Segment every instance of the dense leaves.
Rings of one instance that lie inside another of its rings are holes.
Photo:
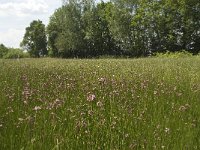
[[[5,45],[1,44],[0,45],[0,58],[3,58],[4,54],[5,56],[8,51],[8,49]]]
[[[21,58],[25,58],[29,57],[28,53],[22,51],[21,49],[17,48],[9,48],[2,44],[0,44],[0,58],[11,59]]]
[[[50,21],[47,27],[48,47],[48,54],[53,57],[80,57],[85,58],[98,57],[104,55],[124,56],[135,57],[147,56],[153,53],[170,51],[171,52],[183,51],[184,50],[198,55],[200,48],[200,2],[196,0],[178,0],[174,1],[168,0],[117,0],[112,0],[109,2],[96,2],[93,0],[62,0],[63,4],[62,7],[58,8],[50,18]],[[46,39],[44,26],[41,21],[33,21],[30,26],[26,28],[26,33],[21,46],[25,46],[32,56],[38,57],[47,54],[46,45]]]
[[[32,57],[38,57],[43,56],[47,54],[47,43],[45,29],[45,25],[41,22],[43,21],[37,20],[37,21],[35,20],[31,22],[29,27],[26,28],[26,32],[24,36],[23,40],[21,44],[22,47],[29,52]]]

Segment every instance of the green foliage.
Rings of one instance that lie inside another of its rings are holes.
[[[8,50],[8,48],[2,44],[0,44],[0,58],[2,58],[7,54]]]
[[[38,57],[47,55],[47,42],[45,30],[45,25],[41,22],[43,21],[37,20],[37,21],[35,20],[31,22],[29,27],[26,28],[26,32],[24,36],[23,41],[21,43],[21,47],[30,53],[30,56],[34,57]]]
[[[27,53],[25,52],[24,52],[20,49],[13,48],[9,48],[5,46],[2,44],[0,46],[0,58],[9,59],[23,58],[27,58],[31,56]]]
[[[198,150],[200,145],[199,132],[200,134],[200,105],[199,101],[200,93],[200,59],[196,57],[187,57],[189,58],[168,59],[153,58],[149,59],[110,59],[86,60],[70,59],[66,60],[60,59],[19,59],[19,61],[5,60],[0,60],[0,84],[0,105],[0,149],[5,150],[35,149],[42,150],[65,149],[97,150],[98,149],[106,150],[123,149],[145,149],[150,150],[155,149],[180,150],[178,149]]]
[[[6,55],[5,54],[3,58],[7,59],[11,59],[24,58],[28,58],[29,56],[29,54],[24,52],[20,49],[12,49],[14,48],[10,49],[9,50]]]
[[[117,47],[119,47],[121,52],[121,54],[128,55],[136,55],[138,54],[134,53],[133,44],[133,40],[134,36],[132,34],[132,29],[131,25],[132,15],[130,15],[134,13],[134,9],[136,2],[137,1],[131,0],[125,0],[127,1],[121,0],[113,0],[112,6],[109,7],[109,12],[110,10],[108,17],[109,24],[109,28],[114,39],[115,39]]]
[[[181,51],[182,49],[198,55],[200,47],[200,22],[196,20],[200,20],[200,3],[196,0],[180,0],[173,2],[170,0],[150,0],[152,1],[144,0],[112,0],[109,2],[105,2],[101,1],[96,3],[92,0],[63,0],[63,6],[57,10],[55,12],[51,17],[47,30],[49,39],[48,43],[51,56],[56,57],[98,57],[102,55],[122,55],[134,57],[147,56],[151,53],[170,51],[171,52]]]
[[[168,51],[164,53],[155,53],[154,55],[155,57],[164,58],[184,58],[193,56],[193,54],[184,50],[176,52],[172,52]]]
[[[109,27],[109,22],[107,16],[107,10],[109,6],[110,8],[111,3],[107,3],[101,2],[103,3],[96,4],[98,5],[91,10],[88,10],[84,12],[83,18],[85,26],[85,30],[84,30],[86,42],[87,42],[87,47],[89,48],[88,52],[91,56],[110,55],[115,55],[119,52],[117,52],[118,49],[115,44],[115,41],[112,36]]]
[[[49,53],[53,56],[64,57],[75,57],[82,54],[80,54],[82,49],[83,51],[85,47],[84,37],[82,28],[81,15],[80,3],[78,3],[70,1],[69,5],[65,5],[55,11],[55,13],[51,16],[49,26],[48,24],[47,30],[49,41],[48,45],[51,52]]]

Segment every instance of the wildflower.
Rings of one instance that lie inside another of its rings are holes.
[[[86,130],[85,129],[85,133],[88,134],[90,132]]]
[[[84,116],[85,114],[85,112],[81,112],[81,116]]]
[[[19,121],[23,121],[25,119],[21,118],[18,118]]]
[[[94,112],[91,110],[89,110],[88,113],[88,115],[92,116]]]
[[[170,129],[169,128],[165,128],[165,132],[168,133],[169,133]]]
[[[179,107],[179,111],[185,111],[189,109],[190,105],[188,104],[184,104],[186,105],[183,105]]]
[[[63,101],[59,99],[57,99],[54,101],[54,105],[57,107],[60,107],[62,105]]]
[[[36,140],[35,138],[32,138],[31,141],[32,145]]]
[[[101,77],[103,78],[98,78],[98,81],[101,83],[105,84],[106,82],[106,78],[105,78]]]
[[[154,95],[157,95],[158,93],[158,91],[154,91]]]
[[[87,100],[90,101],[94,101],[96,97],[94,94],[90,94],[87,96]]]
[[[43,109],[39,106],[35,106],[33,110],[37,111]]]
[[[125,134],[125,138],[128,138],[129,136],[129,134]]]
[[[166,148],[164,147],[166,146],[161,146],[162,149]]]
[[[185,104],[185,107],[189,108],[191,106],[189,104]]]
[[[144,89],[147,87],[144,83],[141,83],[141,88]]]
[[[187,108],[184,106],[180,106],[179,109],[179,111],[185,111]]]
[[[11,108],[13,107],[9,107],[7,108],[8,112],[9,113],[13,113],[15,111]]]
[[[99,82],[101,82],[105,81],[105,78],[99,78]]]
[[[100,101],[98,101],[97,104],[98,107],[102,107],[103,105],[104,104]]]
[[[174,88],[174,91],[178,90],[177,89],[176,85]]]
[[[28,116],[26,119],[30,125],[33,125],[35,122],[35,117],[31,116]]]
[[[179,98],[182,94],[183,93],[176,93]]]

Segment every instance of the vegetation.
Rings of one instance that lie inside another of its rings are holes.
[[[114,0],[97,2],[94,0],[62,0],[63,4],[50,17],[49,23],[47,27],[39,20],[33,20],[27,28],[22,41],[21,44],[22,49],[28,51],[31,57],[39,57],[44,56],[68,58],[98,58],[103,56],[116,57],[144,57],[157,53],[175,53],[184,51],[196,55],[200,52],[200,2],[197,0],[178,0],[174,1],[168,0]],[[1,44],[0,49],[0,59],[7,50]]]
[[[169,58],[132,59],[117,59],[78,60],[44,59],[21,59],[18,61],[4,60],[0,60],[0,98],[0,149],[108,149],[106,150],[116,149],[200,149],[200,110],[199,112],[200,105],[199,101],[200,93],[200,59],[197,57],[188,57],[175,59]]]
[[[30,57],[29,56],[29,54],[25,52],[24,53],[21,49],[13,48],[9,48],[5,46],[2,44],[0,44],[0,59],[2,58],[9,59],[24,58]]]
[[[169,58],[179,58],[192,57],[193,55],[192,54],[188,52],[183,50],[184,51],[176,52],[172,52],[168,51],[165,53],[157,53],[153,54],[156,56],[154,57],[164,58],[168,57]]]
[[[3,58],[8,59],[24,58],[28,58],[29,56],[29,54],[22,51],[23,50],[17,49],[10,49],[8,52]]]
[[[38,57],[42,56],[47,55],[47,43],[45,29],[45,25],[41,22],[43,21],[38,20],[34,20],[34,21],[30,23],[30,26],[26,28],[26,32],[24,36],[23,41],[22,40],[21,45],[23,48],[24,49],[30,53],[30,56],[34,57]]]
[[[1,44],[0,45],[0,58],[2,58],[7,54],[8,50],[8,49],[5,45]]]
[[[191,57],[200,53],[200,3],[196,0],[178,0],[174,1],[168,0],[111,0],[107,2],[102,1],[97,3],[93,0],[63,0],[63,5],[54,12],[47,27],[39,20],[33,20],[27,28],[20,46],[28,52],[26,53],[20,49],[9,48],[1,44],[0,51],[0,149],[31,149],[103,149],[107,150],[120,149],[192,149],[196,150],[200,149],[200,105],[199,101],[200,93],[200,57]],[[97,59],[69,59],[65,60],[52,58],[7,60],[3,58],[43,57],[47,55],[60,58],[99,58]],[[125,59],[131,57],[145,57],[152,56],[151,58]]]
[[[53,57],[98,57],[102,55],[126,56],[133,57],[148,56],[149,54],[161,52],[162,53],[167,51],[174,52],[184,50],[191,53],[196,54],[199,52],[200,48],[200,2],[196,0],[180,0],[173,2],[170,0],[153,0],[149,1],[145,0],[112,0],[109,2],[102,2],[97,3],[93,0],[63,0],[63,6],[55,11],[55,13],[51,16],[49,25],[47,26],[47,30],[49,50],[49,54]]]

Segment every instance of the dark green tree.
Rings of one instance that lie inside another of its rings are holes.
[[[109,22],[109,27],[113,37],[114,38],[116,42],[116,46],[119,47],[122,54],[127,55],[134,55],[133,52],[133,44],[134,36],[131,34],[133,33],[132,30],[131,21],[133,13],[134,14],[137,1],[135,0],[112,0],[112,4],[114,5],[110,5],[109,10],[107,8],[107,14],[110,14],[108,15],[107,15]]]
[[[2,58],[7,54],[9,50],[4,44],[0,44],[0,58]]]
[[[101,55],[124,55],[134,57],[146,56],[153,52],[164,52],[169,51],[173,52],[177,51],[186,50],[195,54],[199,53],[200,47],[200,2],[196,0],[177,0],[173,1],[169,0],[110,0],[110,2],[96,2],[93,0],[63,0],[63,6],[55,11],[55,13],[51,16],[49,24],[47,28],[48,36],[48,48],[51,56],[58,57],[97,57]]]
[[[52,55],[55,56],[57,55],[61,57],[78,57],[82,55],[85,48],[84,34],[83,31],[81,17],[81,4],[73,1],[70,1],[70,3],[66,3],[53,14],[50,19],[50,22],[47,28],[47,31],[49,39],[49,48],[51,52]]]
[[[49,23],[47,27],[48,43],[48,48],[49,56],[54,57],[60,57],[61,53],[60,55],[60,50],[58,49],[56,45],[57,39],[59,35],[62,31],[63,29],[62,25],[63,23],[62,19],[63,20],[61,16],[62,16],[62,8],[58,8],[60,9],[57,9],[54,13],[50,18],[50,19]]]
[[[109,23],[107,15],[107,10],[111,4],[112,3],[106,3],[102,2],[100,3],[99,3],[95,6],[92,7],[92,9],[87,9],[83,14],[82,18],[84,26],[84,28],[85,38],[87,42],[87,46],[88,50],[87,51],[88,55],[92,56],[109,55],[116,55],[117,53],[116,51],[118,50],[116,46],[115,45],[115,41],[112,36],[109,27]]]
[[[137,39],[143,43],[138,42],[138,49],[143,49],[147,51],[158,52],[173,51],[177,51],[186,50],[191,52],[195,54],[199,52],[199,42],[200,25],[200,21],[199,23],[200,18],[198,14],[200,11],[200,2],[193,0],[179,0],[175,1],[167,0],[150,0],[152,1],[145,0],[141,0],[138,4],[138,8],[136,12],[133,16],[132,25],[135,30],[133,35],[138,35],[135,33],[140,33]]]
[[[26,50],[30,53],[30,56],[34,57],[38,57],[47,55],[47,42],[45,30],[45,25],[41,22],[43,21],[37,20],[35,20],[31,22],[29,27],[26,28],[26,31],[22,42],[21,43],[21,47]]]

